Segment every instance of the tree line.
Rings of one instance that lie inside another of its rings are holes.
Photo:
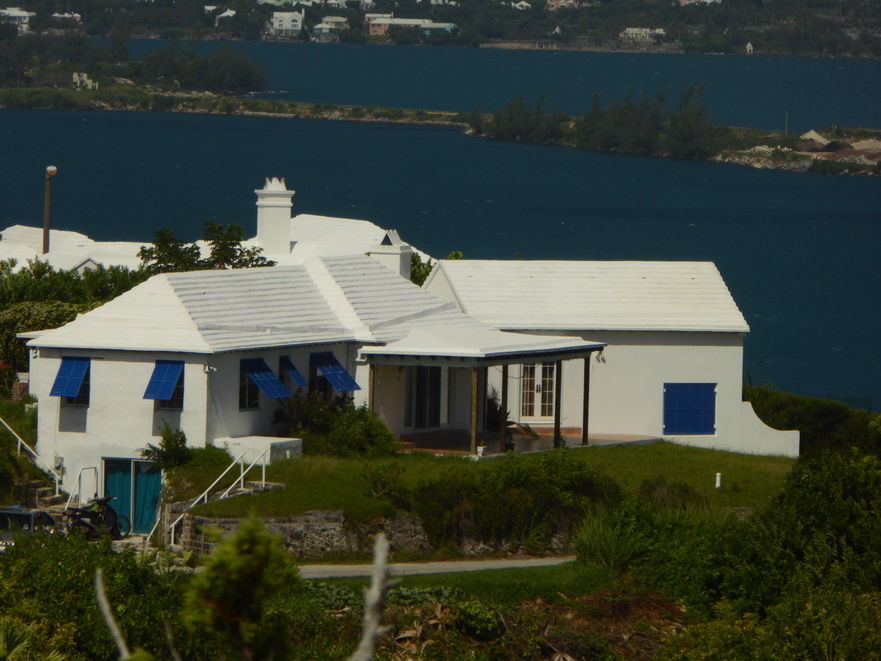
[[[705,160],[716,154],[716,138],[724,129],[715,125],[708,110],[700,102],[701,86],[691,85],[680,92],[676,111],[668,110],[663,93],[653,98],[641,93],[636,99],[630,91],[623,99],[604,106],[600,94],[595,95],[591,109],[576,117],[552,110],[544,111],[542,98],[533,105],[519,97],[488,115],[475,111],[468,116],[469,129],[473,134],[499,140],[573,146],[585,150],[647,156],[660,155],[683,159]]]
[[[104,85],[116,77],[178,90],[204,90],[221,93],[239,94],[266,89],[266,81],[263,69],[241,50],[225,47],[206,55],[199,54],[192,45],[182,51],[166,48],[155,51],[138,60],[131,57],[127,46],[131,30],[128,21],[122,21],[111,30],[109,43],[106,47],[86,40],[82,33],[68,32],[57,38],[38,34],[18,35],[0,23],[0,87],[70,86],[72,71],[84,71]]]

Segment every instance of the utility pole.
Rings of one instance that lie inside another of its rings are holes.
[[[42,246],[42,251],[44,255],[49,252],[50,244],[50,227],[51,205],[51,186],[52,178],[57,172],[57,167],[51,165],[46,168],[45,180],[44,203],[43,245]]]

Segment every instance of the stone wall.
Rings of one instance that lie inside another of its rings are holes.
[[[430,547],[421,522],[417,517],[401,513],[390,518],[359,526],[347,525],[342,510],[317,510],[291,517],[263,519],[268,529],[282,539],[286,549],[300,558],[315,558],[338,553],[345,554],[371,551],[375,534],[382,532],[386,534],[392,551],[415,550],[426,550]],[[209,532],[212,528],[227,533],[235,531],[239,523],[238,519],[208,518],[187,514],[182,522],[177,541],[184,549],[201,555],[210,552],[217,543]]]

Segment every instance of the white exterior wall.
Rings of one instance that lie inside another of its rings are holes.
[[[66,350],[41,348],[37,359],[31,358],[31,392],[39,401],[37,453],[52,467],[57,457],[64,458],[63,488],[70,489],[82,468],[96,467],[103,472],[102,458],[140,458],[139,450],[149,443],[157,444],[159,426],[163,418],[186,433],[189,444],[197,447],[205,444],[205,409],[207,381],[203,371],[204,357],[191,354]],[[157,359],[184,360],[184,409],[180,412],[170,411],[154,412],[154,401],[143,398]],[[62,398],[49,396],[63,356],[90,356],[90,403],[88,407],[62,406]]]
[[[798,456],[798,432],[778,432],[767,427],[756,418],[750,405],[741,402],[743,348],[741,335],[737,333],[590,331],[581,333],[570,332],[548,333],[558,335],[577,335],[609,346],[591,359],[589,429],[591,433],[637,435],[655,437],[686,445],[759,454]],[[716,433],[712,435],[663,435],[664,383],[716,383]],[[583,360],[563,361],[561,426],[581,428],[583,416]],[[520,368],[512,366],[509,372],[509,393],[507,406],[513,420],[520,420]],[[490,368],[490,384],[500,389],[501,368]]]

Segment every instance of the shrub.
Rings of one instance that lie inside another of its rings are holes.
[[[424,524],[428,536],[434,546],[461,542],[468,539],[490,543],[513,542],[534,550],[543,550],[554,534],[569,535],[588,511],[599,506],[619,502],[623,496],[620,486],[607,476],[585,466],[564,450],[556,452],[533,455],[517,455],[483,465],[463,463],[433,479],[423,481],[413,491],[414,506]]]
[[[141,456],[145,459],[153,462],[163,470],[169,470],[184,465],[192,460],[191,450],[187,445],[186,435],[182,430],[170,427],[167,422],[163,421],[161,431],[161,441],[158,447],[147,443],[147,447],[140,450]]]
[[[350,398],[343,394],[329,397],[319,392],[312,392],[305,396],[296,396],[290,399],[284,414],[291,424],[291,435],[302,437],[304,454],[321,454],[341,456],[360,455],[374,456],[395,453],[400,447],[395,436],[378,416],[364,406],[356,407]]]
[[[596,564],[618,574],[628,571],[631,566],[647,554],[650,546],[650,538],[642,531],[608,514],[589,517],[575,535],[574,544],[579,560]]]

